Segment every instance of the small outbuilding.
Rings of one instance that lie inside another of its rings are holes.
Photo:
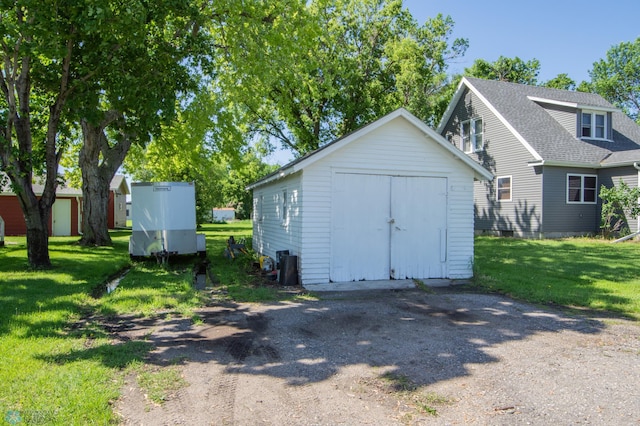
[[[253,248],[256,252],[277,259],[277,252],[286,250],[297,259],[298,280],[304,286],[341,282],[416,279],[466,279],[472,276],[474,245],[474,213],[473,196],[474,180],[491,180],[494,176],[405,109],[399,109],[376,121],[311,153],[292,162],[248,187],[253,193]]]
[[[82,190],[64,185],[59,185],[56,191],[56,199],[53,205],[49,224],[51,236],[77,236],[82,234],[83,199]],[[5,224],[5,235],[10,236],[26,235],[26,225],[21,207],[18,198],[11,189],[9,184],[5,181],[5,186],[0,188],[0,215],[3,219]],[[108,229],[121,228],[126,227],[126,195],[130,193],[128,185],[123,175],[115,175],[110,184],[108,207]],[[36,196],[41,196],[44,186],[40,184],[32,184]]]
[[[225,208],[219,207],[221,208],[212,208],[212,222],[224,222],[231,221],[235,220],[235,208]]]
[[[115,175],[110,183],[108,207],[108,229],[125,228],[127,224],[127,205],[126,196],[130,194],[129,186],[124,175]]]

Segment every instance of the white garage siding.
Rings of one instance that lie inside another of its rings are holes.
[[[276,250],[289,250],[291,255],[300,255],[300,241],[302,222],[302,210],[300,185],[301,181],[301,173],[297,173],[276,182],[272,185],[262,187],[254,190],[253,195],[253,235],[252,244],[254,251],[272,258],[276,260]]]
[[[399,110],[378,121],[379,125],[364,128],[305,159],[284,167],[280,172],[251,186],[254,192],[254,227],[253,246],[256,251],[274,257],[277,250],[289,250],[291,254],[298,256],[298,272],[303,285],[330,283],[332,255],[332,213],[337,209],[332,204],[338,198],[331,196],[342,175],[357,174],[372,176],[438,178],[419,180],[415,182],[440,182],[436,188],[446,187],[446,194],[438,201],[446,203],[445,229],[438,237],[443,234],[441,278],[459,279],[472,277],[473,253],[473,178],[490,179],[492,175],[456,149],[451,149],[447,142],[404,110]],[[429,216],[429,202],[436,200],[424,200],[417,197],[402,197],[407,199],[395,200],[393,208],[415,209]],[[350,247],[333,247],[343,253],[358,249],[359,244],[367,243],[347,238]],[[282,220],[282,198],[285,189],[288,197],[286,221]],[[344,189],[346,196],[352,191],[347,180]]]
[[[303,173],[304,213],[302,234],[305,250],[300,259],[300,272],[302,281],[306,284],[319,284],[329,282],[331,257],[331,189],[336,173],[361,173],[403,176],[448,177],[447,262],[448,278],[468,278],[472,276],[473,247],[473,171],[463,166],[460,162],[433,141],[428,141],[420,131],[402,118],[398,118],[381,127],[304,169]],[[426,209],[425,203],[412,199],[408,208]],[[359,243],[354,240],[354,251]]]

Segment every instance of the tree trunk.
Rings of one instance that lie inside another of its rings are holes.
[[[48,248],[49,228],[49,219],[51,212],[51,205],[47,205],[42,199],[38,200],[32,189],[30,182],[23,179],[12,179],[14,186],[18,187],[17,196],[22,209],[27,231],[27,247],[28,261],[30,266],[35,269],[46,269],[51,267],[51,265]]]
[[[49,229],[48,220],[51,210],[49,207],[46,217],[37,208],[35,212],[30,211],[25,213],[25,219],[27,227],[27,241],[28,261],[31,267],[35,269],[49,269],[51,265],[48,248]]]
[[[94,125],[83,119],[81,123],[84,141],[79,156],[79,166],[82,172],[83,207],[82,230],[83,234],[79,244],[87,246],[108,246],[112,244],[108,229],[108,206],[110,183],[125,157],[131,144],[130,139],[125,137],[110,147],[104,131],[105,127],[116,120],[117,114],[110,111],[103,122],[98,125]]]
[[[112,244],[108,229],[108,210],[109,188],[110,180],[105,179],[98,168],[90,167],[84,167],[82,170],[83,210],[82,227],[83,233],[80,242],[81,245],[108,246]]]

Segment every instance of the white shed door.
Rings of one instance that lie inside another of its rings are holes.
[[[446,270],[447,237],[446,220],[447,203],[446,178],[406,177],[393,177],[392,182],[391,215],[393,222],[391,229],[391,277],[395,279],[416,278],[445,278]]]
[[[330,279],[334,282],[369,280],[417,278],[440,278],[445,276],[446,252],[446,178],[397,177],[378,175],[350,174],[337,173],[334,180],[332,202],[331,266]]]
[[[335,282],[374,280],[389,276],[390,265],[389,250],[390,242],[389,223],[390,181],[388,176],[355,174],[336,174],[333,187],[332,208],[332,233],[331,238],[332,252],[331,257],[332,261],[330,279]]]
[[[71,199],[57,199],[52,206],[52,236],[71,236]]]

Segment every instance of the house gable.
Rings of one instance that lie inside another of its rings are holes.
[[[503,82],[464,77],[442,119],[437,131],[442,134],[450,121],[455,107],[467,91],[473,92],[513,134],[516,139],[527,149],[534,158],[531,164],[579,167],[609,167],[615,165],[630,165],[640,160],[640,128],[633,121],[598,95],[589,93],[575,92]],[[604,115],[608,124],[607,135],[603,138],[589,138],[581,137],[581,120],[582,112],[594,111]]]
[[[475,184],[476,229],[485,231],[514,233],[526,236],[577,234],[595,232],[598,228],[598,203],[570,202],[567,194],[569,176],[620,176],[626,180],[638,181],[636,169],[640,161],[640,127],[598,95],[464,77],[437,130],[460,149],[464,129],[460,129],[460,123],[474,116],[481,117],[484,122],[484,146],[482,150],[468,154],[491,170],[497,178],[495,182],[506,186],[502,190],[511,197],[499,200],[496,186]],[[583,120],[591,120],[593,127],[585,126]],[[595,132],[596,119],[600,128]],[[609,168],[622,170],[605,172]]]

